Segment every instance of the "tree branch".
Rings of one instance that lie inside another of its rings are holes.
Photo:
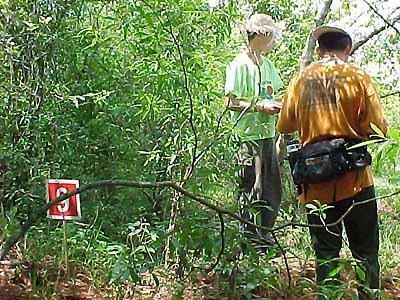
[[[400,33],[400,32],[394,25],[389,22],[379,13],[375,7],[366,0],[363,0],[370,8],[373,12],[381,18],[387,25],[387,26],[392,27],[399,35]]]
[[[224,133],[222,133],[218,134],[218,131],[221,125],[223,116],[225,115],[228,110],[226,107],[225,109],[220,115],[217,122],[217,126],[216,126],[212,140],[199,154],[196,158],[194,165],[197,165],[199,162],[203,157],[209,150],[215,142],[216,141],[220,140],[220,139]]]
[[[96,188],[118,186],[122,187],[145,188],[164,188],[168,187],[173,189],[185,196],[205,206],[221,215],[225,215],[229,216],[233,219],[254,227],[271,232],[275,232],[283,229],[287,227],[302,227],[325,228],[335,226],[342,221],[355,206],[361,205],[371,201],[391,197],[400,193],[400,189],[388,195],[373,198],[352,204],[346,212],[336,221],[332,223],[324,225],[314,225],[290,222],[274,228],[271,228],[255,224],[239,216],[235,213],[229,210],[217,206],[211,203],[209,197],[201,196],[195,194],[181,187],[181,183],[171,181],[155,182],[143,182],[123,180],[103,180],[83,185],[79,188],[66,193],[47,203],[32,213],[31,215],[15,233],[7,238],[0,249],[0,261],[3,260],[10,250],[40,218],[44,217],[49,208],[69,198],[74,195]]]
[[[325,0],[320,9],[314,21],[314,25],[309,34],[304,48],[302,54],[300,58],[300,70],[301,70],[310,64],[312,60],[312,56],[316,44],[316,40],[314,38],[312,34],[315,29],[323,24],[329,12],[331,4],[332,4],[333,0]],[[282,163],[283,158],[283,154],[286,153],[286,145],[288,141],[292,135],[283,135],[278,145],[279,149],[279,162]]]
[[[332,0],[325,0],[315,20],[314,26],[310,32],[305,45],[301,59],[300,64],[300,69],[302,69],[311,63],[312,59],[312,55],[315,47],[316,42],[313,36],[312,35],[312,31],[313,33],[314,29],[323,24],[330,9],[331,3],[332,5]]]
[[[171,181],[155,182],[142,182],[122,180],[103,180],[84,185],[79,188],[66,193],[47,203],[32,213],[30,217],[23,224],[20,229],[15,232],[14,234],[7,238],[0,249],[0,260],[2,260],[9,251],[38,220],[44,216],[49,208],[77,194],[96,188],[116,186],[124,187],[145,188],[164,188],[169,187],[207,207],[221,214],[228,215],[237,220],[251,225],[252,223],[238,216],[233,212],[219,207],[209,202],[210,198],[197,195],[181,187],[181,183]]]
[[[376,29],[369,34],[365,37],[355,43],[352,48],[350,55],[354,54],[355,50],[356,51],[362,46],[370,40],[371,38],[385,30],[388,26],[387,25],[383,25],[382,27]],[[400,21],[400,14],[399,14],[392,20],[390,24],[392,25],[399,21]]]
[[[400,91],[395,91],[384,95],[380,97],[381,99],[392,96],[398,94],[400,94]]]
[[[400,190],[398,190],[390,194],[372,198],[364,200],[364,201],[353,203],[343,215],[338,219],[334,222],[323,225],[318,225],[299,223],[292,222],[281,225],[272,229],[265,229],[267,230],[276,231],[284,229],[289,226],[298,227],[319,228],[326,228],[333,227],[337,225],[344,220],[344,219],[351,211],[354,207],[368,203],[372,201],[377,200],[388,198],[400,194]],[[256,227],[258,226],[256,225],[252,225]]]
[[[165,14],[169,24],[168,28],[164,23],[157,11],[145,0],[141,0],[153,13],[155,15],[164,31],[165,31],[171,36],[174,45],[178,52],[179,60],[182,70],[184,77],[184,90],[185,90],[189,100],[190,109],[189,118],[189,122],[195,139],[193,153],[192,162],[188,172],[185,175],[185,179],[188,179],[193,173],[195,165],[197,155],[198,141],[198,135],[196,127],[195,127],[193,118],[194,114],[193,98],[189,86],[189,81],[187,72],[184,60],[183,53],[182,45],[178,41],[176,36],[173,31],[172,24],[169,18],[168,14]]]

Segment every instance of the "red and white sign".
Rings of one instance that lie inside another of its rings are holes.
[[[65,200],[55,205],[48,209],[47,213],[47,217],[53,219],[68,220],[79,219],[81,218],[80,203],[80,195],[76,194]],[[61,195],[71,191],[79,187],[79,180],[55,179],[50,179],[46,181],[47,199],[48,202],[55,199]]]

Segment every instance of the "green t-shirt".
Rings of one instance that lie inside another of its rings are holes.
[[[227,66],[226,73],[225,95],[231,94],[237,97],[246,97],[240,100],[254,103],[273,100],[274,93],[283,86],[282,80],[272,63],[265,57],[262,58],[262,63],[259,67],[255,65],[246,53],[241,53]],[[275,126],[276,116],[257,112],[247,113],[241,115],[240,112],[233,112],[233,119],[234,125],[237,121],[235,128],[236,133],[242,141],[256,140],[260,139],[275,137]],[[260,72],[261,74],[261,85],[260,82]],[[239,121],[236,120],[240,117]]]

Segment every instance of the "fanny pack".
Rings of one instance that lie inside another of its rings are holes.
[[[335,139],[327,140],[309,144],[301,148],[293,154],[294,164],[292,172],[293,181],[297,185],[311,184],[320,183],[332,180],[342,175],[351,170],[364,168],[372,163],[371,155],[368,152],[366,146],[347,149],[361,141],[347,141],[342,138],[337,138]]]

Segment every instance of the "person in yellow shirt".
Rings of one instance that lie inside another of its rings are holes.
[[[352,46],[352,40],[349,34],[341,28],[330,26],[320,26],[312,33],[318,42],[317,52],[320,59],[294,76],[289,84],[279,117],[277,127],[278,131],[284,134],[298,132],[303,149],[307,149],[309,153],[334,140],[354,144],[368,139],[374,132],[372,123],[385,134],[387,129],[382,113],[379,96],[369,76],[359,68],[347,63]],[[308,177],[309,182],[302,182],[302,192],[298,199],[303,203],[309,203],[317,200],[321,203],[331,205],[326,211],[325,221],[318,215],[308,212],[307,216],[309,225],[321,225],[333,223],[343,217],[343,221],[334,226],[327,228],[310,227],[310,233],[317,261],[317,284],[326,284],[330,282],[338,282],[330,274],[337,266],[337,259],[342,246],[342,230],[344,225],[353,257],[362,262],[366,278],[358,278],[360,283],[359,294],[361,299],[371,299],[371,290],[380,288],[378,253],[379,245],[379,231],[376,199],[355,207],[345,214],[354,203],[375,198],[371,169],[367,164],[358,165],[350,163],[345,158],[343,163],[349,163],[348,167],[339,175],[320,181]],[[365,153],[358,153],[363,157],[370,157],[365,148]],[[316,158],[308,158],[309,166]],[[330,166],[338,166],[337,161],[333,161]],[[324,158],[334,159],[325,155]]]

